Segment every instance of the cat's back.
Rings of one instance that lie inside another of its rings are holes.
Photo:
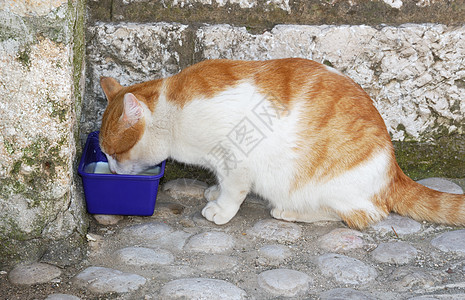
[[[289,58],[264,61],[248,61],[219,59],[207,60],[193,65],[183,70],[179,73],[166,79],[165,91],[168,99],[182,107],[187,103],[196,99],[210,99],[224,91],[233,88],[242,83],[246,82],[253,85],[262,93],[268,95],[272,95],[281,99],[280,101],[289,101],[294,98],[293,95],[299,94],[308,89],[313,81],[325,74],[331,76],[340,76],[341,74],[334,70],[334,72],[328,71],[326,66],[310,60],[298,58]]]

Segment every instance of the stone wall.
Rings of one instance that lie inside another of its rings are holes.
[[[84,35],[85,29],[84,19],[85,7],[82,0],[26,1],[0,1],[0,266],[5,263],[14,263],[18,260],[48,259],[60,264],[66,264],[66,260],[73,256],[79,256],[80,243],[87,226],[82,196],[75,172],[77,152],[80,146],[78,135],[80,112],[84,81]],[[53,251],[61,253],[67,252],[71,255],[53,255]]]
[[[98,84],[99,76],[114,76],[126,85],[173,74],[193,63],[209,58],[255,59],[260,60],[287,57],[305,57],[333,66],[351,77],[371,95],[385,120],[396,147],[398,159],[402,167],[414,178],[433,176],[464,177],[465,153],[464,125],[465,109],[465,1],[395,0],[350,1],[256,0],[115,0],[111,1],[89,1],[90,20],[88,46],[88,77],[83,118],[83,134],[98,128],[106,102]]]

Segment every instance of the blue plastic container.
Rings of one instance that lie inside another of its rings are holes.
[[[87,167],[92,163],[107,162],[105,154],[101,152],[99,145],[99,132],[97,131],[89,134],[78,168],[78,172],[82,177],[84,191],[87,207],[87,211],[92,214],[134,215],[147,216],[152,215],[154,211],[159,183],[164,174],[165,160],[157,166],[161,169],[157,175],[131,175],[109,174],[99,174],[89,171]]]

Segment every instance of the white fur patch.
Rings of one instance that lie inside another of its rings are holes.
[[[255,158],[261,156],[270,157],[269,153],[285,147],[286,141],[293,129],[292,124],[287,124],[289,112],[285,106],[278,103],[274,104],[266,100],[264,95],[258,93],[253,85],[247,82],[243,82],[235,87],[225,91],[212,99],[202,99],[194,100],[187,104],[179,114],[173,133],[174,144],[171,150],[171,156],[175,159],[188,163],[198,164],[203,162],[212,164],[219,168],[219,172],[228,173],[233,170],[223,170],[221,159],[226,159],[233,169],[248,168],[256,168]]]
[[[285,199],[272,196],[284,194],[279,190],[279,186],[275,187],[271,186],[267,193],[270,201],[275,207],[284,210],[292,210],[304,213],[307,211],[317,211],[322,208],[328,208],[340,213],[348,213],[354,210],[361,210],[375,217],[379,216],[379,212],[372,202],[372,197],[381,191],[386,185],[388,180],[387,171],[389,165],[390,159],[388,151],[382,151],[374,155],[368,160],[354,168],[324,183],[311,182],[294,192]]]

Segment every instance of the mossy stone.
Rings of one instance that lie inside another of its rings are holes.
[[[415,180],[430,177],[465,178],[465,137],[461,135],[454,135],[452,136],[444,136],[436,140],[435,143],[431,143],[412,141],[394,142],[396,158],[402,170],[410,177]]]

